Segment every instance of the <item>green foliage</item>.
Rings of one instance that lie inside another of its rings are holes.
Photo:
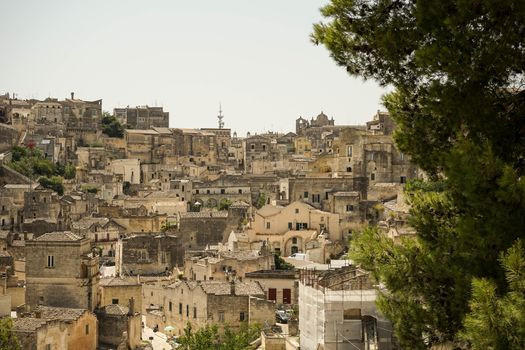
[[[13,162],[17,162],[22,158],[28,157],[29,156],[29,152],[28,148],[19,146],[16,146],[11,149],[12,154],[12,160]]]
[[[51,189],[58,193],[61,197],[64,193],[63,178],[58,176],[53,176],[50,178],[44,176],[39,178],[39,184],[45,188]]]
[[[89,193],[97,194],[99,190],[96,186],[90,185],[83,185],[82,188],[83,191]]]
[[[220,211],[224,210],[228,210],[232,203],[230,200],[226,199],[221,199],[220,203],[219,204],[219,209]]]
[[[181,344],[181,348],[185,350],[208,350],[212,349],[221,350],[241,350],[250,349],[249,344],[259,336],[261,329],[259,325],[249,325],[246,323],[242,323],[238,329],[234,329],[226,325],[223,332],[221,333],[217,325],[207,326],[196,331],[195,332],[189,322],[184,330],[183,336],[179,337],[177,341]]]
[[[67,179],[74,179],[76,175],[76,170],[74,166],[72,165],[66,165],[64,168],[64,178]]]
[[[117,119],[117,118],[113,116],[107,112],[103,112],[102,119],[101,118],[102,128],[102,132],[110,137],[122,138],[124,134],[124,129],[123,127]]]
[[[501,263],[505,270],[509,288],[508,292],[502,296],[498,295],[496,283],[485,279],[474,279],[472,283],[473,292],[470,307],[471,311],[465,318],[465,329],[459,336],[470,344],[471,348],[475,350],[495,349],[508,350],[516,350],[525,349],[525,248],[521,241],[517,241],[506,253],[501,255]]]
[[[12,160],[9,166],[23,175],[33,178],[40,176],[50,177],[55,176],[61,176],[67,179],[71,179],[75,178],[75,167],[72,165],[67,165],[65,166],[59,163],[53,163],[52,161],[45,158],[39,149],[35,149],[31,150],[25,147],[15,146],[12,150]]]
[[[20,350],[21,348],[18,340],[12,330],[13,328],[13,322],[11,318],[7,317],[3,318],[0,318],[0,349]]]
[[[267,197],[265,193],[264,192],[260,192],[257,199],[256,204],[255,202],[255,207],[258,209],[262,208],[266,203],[266,199]]]
[[[500,253],[510,248],[525,232],[525,131],[524,52],[525,2],[516,0],[458,1],[445,0],[411,1],[369,1],[333,0],[321,10],[328,22],[315,25],[311,40],[326,46],[334,60],[351,74],[392,86],[396,89],[384,97],[383,102],[397,124],[394,136],[397,146],[430,176],[429,180],[408,184],[406,188],[411,207],[411,225],[417,230],[417,238],[395,245],[372,229],[367,229],[351,243],[351,256],[372,271],[388,290],[380,296],[378,306],[393,322],[399,342],[404,348],[421,349],[452,342],[461,347],[470,333],[458,340],[457,334],[471,322],[482,322],[482,313],[471,313],[482,289],[490,300],[492,290],[506,292],[511,286],[499,261]],[[523,324],[515,321],[515,334],[523,334]],[[494,348],[506,348],[496,344]]]
[[[275,251],[274,254],[274,259],[275,269],[280,270],[293,270],[294,268],[295,267],[291,264],[286,262],[281,256],[281,252],[279,251]]]

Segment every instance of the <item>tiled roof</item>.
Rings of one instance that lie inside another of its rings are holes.
[[[261,209],[257,210],[257,214],[264,217],[272,216],[277,214],[281,212],[281,210],[285,207],[279,206],[274,206],[269,204],[264,206]]]
[[[129,311],[129,308],[125,306],[117,304],[111,304],[104,307],[104,309],[105,313],[109,315],[127,315]]]
[[[236,201],[230,205],[230,208],[247,208],[251,207],[251,205],[243,201]]]
[[[112,277],[110,278],[101,278],[99,282],[101,286],[136,286],[141,285],[137,282],[137,278],[126,278]]]
[[[72,223],[72,227],[75,229],[86,229],[90,228],[93,224],[97,224],[97,223],[101,226],[105,225],[110,220],[107,218],[101,217],[97,218],[93,217],[86,217]]]
[[[43,319],[25,317],[23,318],[18,318],[14,319],[13,325],[13,329],[16,331],[23,332],[33,332],[47,323],[47,320]]]
[[[77,241],[82,239],[82,237],[78,235],[68,231],[61,231],[59,232],[52,232],[46,233],[32,240],[36,241]]]
[[[223,295],[227,295],[231,294],[231,286],[230,282],[220,281],[203,281],[198,282],[206,294]],[[235,295],[239,296],[256,295],[264,295],[265,293],[261,286],[258,282],[249,281],[247,282],[235,282]]]
[[[191,212],[181,213],[181,218],[207,218],[211,217],[216,218],[227,217],[229,212],[225,211],[219,211],[217,212]]]
[[[56,319],[69,321],[70,320],[76,320],[82,316],[88,310],[84,309],[64,308],[58,307],[38,306],[35,310],[35,312],[41,311],[41,318],[53,320]]]

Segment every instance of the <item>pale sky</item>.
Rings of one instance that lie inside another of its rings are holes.
[[[296,117],[312,118],[322,111],[339,124],[361,124],[370,119],[380,106],[380,97],[386,91],[373,82],[351,77],[332,60],[324,47],[313,45],[309,39],[313,23],[322,20],[318,10],[328,0],[192,0],[96,0],[84,1],[0,0],[0,93],[15,92],[21,98],[69,97],[71,91],[75,91],[75,97],[86,100],[103,99],[103,109],[110,111],[115,107],[143,105],[162,106],[170,113],[170,127],[217,127],[218,105],[222,104],[225,126],[243,135],[248,131],[294,131]]]

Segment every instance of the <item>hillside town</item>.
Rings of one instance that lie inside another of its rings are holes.
[[[321,111],[316,115],[295,117],[295,129],[286,133],[274,132],[237,134],[220,108],[217,116],[210,116],[208,128],[177,128],[177,119],[161,107],[127,106],[106,111],[102,99],[87,102],[73,92],[65,98],[25,99],[9,92],[0,96],[0,270],[1,274],[0,315],[12,318],[12,329],[23,349],[171,349],[179,346],[177,341],[190,327],[194,331],[212,326],[221,331],[242,329],[243,325],[258,326],[252,349],[396,349],[391,322],[376,309],[377,283],[371,274],[348,260],[347,253],[353,234],[372,224],[395,241],[415,234],[408,222],[409,209],[403,194],[404,184],[422,176],[409,157],[398,150],[393,139],[395,124],[387,112],[377,111],[365,125],[340,125],[335,117]]]

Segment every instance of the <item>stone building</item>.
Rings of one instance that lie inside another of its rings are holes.
[[[134,277],[126,277],[116,276],[118,277],[101,278],[99,283],[100,289],[100,298],[99,307],[103,307],[107,305],[116,304],[125,306],[129,308],[131,307],[130,302],[133,298],[134,306],[138,312],[142,309],[142,285],[138,279]]]
[[[300,201],[296,201],[285,207],[267,205],[256,211],[252,225],[253,230],[259,239],[268,239],[275,248],[287,255],[300,252],[305,252],[306,248],[305,243],[311,239],[312,232],[322,233],[333,241],[337,241],[341,239],[340,223],[338,214],[322,211],[315,208],[306,203]]]
[[[163,308],[166,319],[166,324],[175,327],[174,334],[181,335],[188,322],[192,324],[193,329],[197,330],[207,325],[216,324],[221,328],[227,324],[231,327],[236,328],[243,322],[273,325],[275,321],[275,303],[264,300],[265,294],[260,284],[256,282],[196,281],[178,281],[166,287]]]
[[[299,283],[299,324],[301,349],[318,349],[320,345],[326,350],[345,349],[392,349],[392,327],[389,321],[379,314],[375,304],[377,293],[367,273],[354,266],[347,266],[338,269],[321,271],[317,270],[300,270]]]
[[[84,134],[81,132],[92,132],[100,129],[100,124],[102,116],[102,100],[88,101],[81,100],[74,97],[74,93],[71,93],[71,98],[60,102],[62,106],[63,118],[68,130],[75,133]]]
[[[99,247],[101,251],[101,260],[114,260],[117,242],[120,237],[127,229],[113,220],[103,217],[86,217],[72,223],[71,228],[72,232],[80,236],[88,237],[93,247]]]
[[[124,125],[131,129],[149,129],[153,127],[162,127],[169,128],[169,112],[165,112],[162,107],[152,107],[145,105],[147,106],[143,106],[120,108],[115,108],[113,115]]]
[[[22,350],[38,350],[61,349],[68,349],[68,343],[67,334],[68,328],[66,322],[59,320],[49,320],[40,318],[28,317],[14,319],[13,331],[19,341]]]
[[[49,336],[45,337],[39,336],[48,324],[57,321],[61,322],[59,328],[64,329],[66,346],[55,347],[51,346],[50,349],[80,349],[93,350],[97,349],[98,343],[98,323],[95,314],[85,309],[64,308],[54,307],[39,306],[30,314],[30,318],[24,315],[18,325],[15,320],[15,332],[17,332],[17,327],[25,323],[29,324],[33,323],[36,325],[40,322],[45,322],[41,330],[36,330],[36,339],[33,338],[35,334],[32,332],[26,335],[31,340],[27,342],[23,341],[24,347],[31,344],[32,348],[40,348],[43,341],[46,345],[52,342],[63,338],[62,333],[55,339]],[[42,349],[47,349],[43,346]]]
[[[99,340],[99,344],[105,346],[112,348],[135,349],[141,344],[141,315],[135,308],[133,304],[133,300],[129,301],[130,307],[118,304],[110,304],[96,310],[95,312],[98,320]]]
[[[122,246],[122,273],[133,275],[157,275],[170,273],[175,266],[182,266],[184,259],[184,247],[181,245],[177,236],[169,234],[160,234],[156,235],[146,234],[140,234],[123,238],[121,242]]]
[[[238,278],[242,281],[246,274],[253,271],[262,270],[268,270],[274,267],[275,263],[273,253],[265,246],[259,251],[231,251],[227,250],[211,251],[205,251],[198,255],[186,256],[184,264],[184,274],[186,278],[193,280],[210,280],[227,281],[233,278]]]
[[[96,307],[99,278],[99,258],[91,252],[90,240],[69,232],[50,232],[31,240],[26,241],[26,303],[31,308],[41,305],[57,307],[84,308],[92,311]]]
[[[295,270],[259,270],[246,273],[244,281],[255,281],[261,284],[261,285],[265,291],[267,300],[274,301],[278,304],[291,305],[296,305],[298,302],[298,275]]]
[[[227,161],[228,159],[229,148],[231,147],[231,129],[223,128],[201,128],[202,132],[207,132],[215,134],[215,139],[216,143],[215,144],[217,155],[218,160],[223,161]]]
[[[173,130],[172,128],[175,145],[175,151],[178,156],[187,156],[189,161],[198,165],[202,165],[215,164],[217,160],[217,136],[215,133],[207,131],[195,129],[184,129],[178,128]],[[224,138],[220,136],[222,140]]]

